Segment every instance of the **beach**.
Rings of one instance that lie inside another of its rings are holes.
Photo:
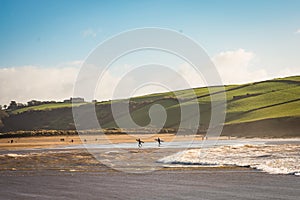
[[[177,138],[173,142],[174,136],[167,134],[159,136],[165,140],[160,148],[154,140],[158,135],[148,136],[138,135],[146,141],[142,148],[138,148],[136,143],[130,135],[116,136],[111,134],[109,140],[95,140],[95,136],[85,137],[86,141],[81,141],[78,136],[69,136],[60,141],[62,136],[23,138],[16,139],[17,143],[6,143],[5,139],[1,139],[0,164],[0,199],[285,199],[298,199],[300,192],[299,176],[288,171],[273,171],[278,174],[271,174],[263,168],[259,170],[253,167],[264,166],[259,163],[272,163],[281,155],[283,164],[287,163],[285,159],[293,159],[295,171],[298,169],[299,139],[226,139],[225,137],[218,141],[208,139],[205,149],[209,150],[209,159],[205,157],[200,159],[208,163],[201,163],[195,155],[199,150],[203,141],[201,137],[195,139],[190,147],[184,146],[189,143],[191,138],[184,136]],[[235,155],[238,159],[239,163],[235,160]],[[253,165],[254,160],[258,166]],[[286,168],[292,170],[292,166]]]
[[[130,143],[136,143],[136,138],[141,138],[145,142],[154,142],[157,137],[163,138],[163,140],[167,142],[186,141],[199,141],[203,140],[203,135],[185,135],[165,134],[159,133],[161,134],[112,134],[106,135],[102,134],[94,135],[79,135],[65,136],[67,135],[59,136],[47,136],[25,137],[18,137],[4,138],[0,138],[0,149],[13,150],[18,150],[36,148],[47,148],[59,146],[73,145],[88,144],[107,144]],[[219,137],[219,139],[228,139],[228,137]],[[231,138],[234,139],[234,137]]]

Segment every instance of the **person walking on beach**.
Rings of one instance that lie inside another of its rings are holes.
[[[135,140],[138,142],[138,147],[141,148],[142,147],[142,143],[144,143],[140,138]]]
[[[163,140],[162,140],[158,137],[159,138],[155,139],[158,143],[159,148],[160,146],[162,141],[163,143]]]

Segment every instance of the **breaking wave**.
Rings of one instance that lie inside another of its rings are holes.
[[[193,149],[187,150],[162,158],[157,162],[172,165],[194,165],[211,167],[226,166],[232,166],[249,167],[263,171],[272,174],[291,174],[299,176],[300,174],[300,144],[288,144],[266,145],[251,145],[235,145],[214,147],[202,149]]]

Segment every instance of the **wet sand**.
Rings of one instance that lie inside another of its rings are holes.
[[[131,169],[123,168],[119,171],[114,168],[109,167],[109,163],[102,163],[97,160],[85,149],[44,149],[48,147],[59,147],[64,145],[81,144],[80,138],[67,136],[67,140],[61,142],[60,137],[52,136],[50,137],[22,138],[16,143],[4,143],[6,139],[1,143],[0,160],[0,199],[47,199],[137,199],[234,199],[269,199],[298,200],[300,195],[300,177],[291,175],[273,175],[248,168],[234,167],[172,167],[158,166],[156,171],[137,173],[127,173]],[[126,161],[141,163],[141,166],[131,165],[147,170],[150,164],[158,158],[177,151],[179,149],[165,149],[157,153],[155,148],[144,149],[132,148],[126,150],[124,154],[116,149],[96,149],[100,159],[112,161],[120,160],[121,166],[126,168]],[[108,140],[116,143],[128,141],[133,139],[126,135],[120,136],[112,135]],[[173,139],[171,135],[167,134],[163,136],[165,140]],[[148,137],[144,140],[152,141],[156,136]],[[87,141],[95,142],[95,138],[89,137]],[[180,140],[191,139],[183,136]],[[41,145],[42,149],[34,149]],[[97,140],[100,144],[103,140]],[[74,143],[69,142],[72,138]]]
[[[18,150],[36,148],[48,148],[61,146],[72,145],[77,145],[85,143],[86,144],[106,144],[113,143],[111,144],[124,143],[136,143],[136,139],[139,138],[146,142],[153,142],[158,136],[166,142],[175,141],[184,141],[201,140],[204,138],[200,135],[185,135],[163,134],[137,134],[131,135],[127,134],[123,134],[117,135],[119,134],[103,135],[104,134],[97,136],[92,135],[80,136],[45,136],[31,137],[9,138],[4,138],[0,139],[0,150]],[[218,139],[228,139],[228,137],[221,137]]]
[[[113,171],[109,172],[85,173],[43,171],[39,172],[0,172],[0,199],[46,199],[62,199],[66,200],[83,199],[169,199],[229,199],[233,200],[238,199],[269,199],[298,200],[300,195],[300,184],[299,177],[283,175],[271,175],[251,170],[226,169],[224,170],[164,170],[143,174],[131,174]]]

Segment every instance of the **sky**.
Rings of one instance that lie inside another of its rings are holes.
[[[191,38],[203,47],[217,68],[224,84],[235,84],[300,74],[300,0],[294,0],[212,0],[208,1],[176,0],[153,0],[149,1],[127,0],[116,1],[112,0],[85,1],[75,0],[0,0],[0,104],[8,104],[12,99],[21,102],[26,102],[32,99],[45,100],[62,100],[72,96],[74,83],[81,65],[90,53],[102,42],[121,32],[133,29],[147,27],[155,27],[171,29]],[[108,86],[102,89],[97,98],[102,99],[109,99],[111,95],[111,84],[120,81],[120,73],[113,72],[125,69],[134,64],[133,60],[141,56],[134,56],[115,65],[108,76]],[[195,75],[184,62],[177,62],[175,69],[183,74],[193,87],[202,86],[203,82],[195,82]],[[153,88],[147,88],[142,93],[153,93],[161,90]],[[145,52],[143,56],[154,54]]]

